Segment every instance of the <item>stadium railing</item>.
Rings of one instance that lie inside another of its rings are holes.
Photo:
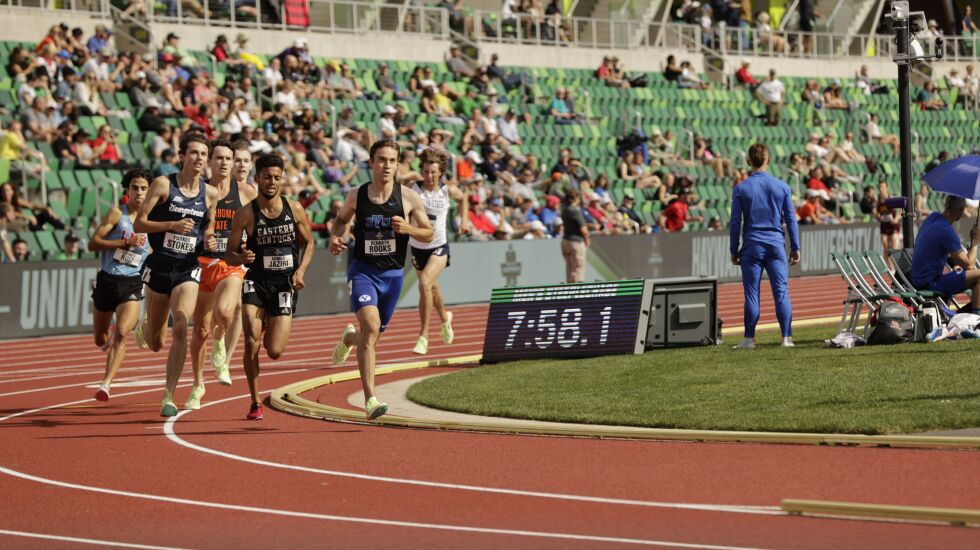
[[[890,59],[894,48],[892,37],[888,35],[790,31],[772,31],[787,43],[786,52],[775,51],[773,40],[768,40],[758,29],[717,26],[707,36],[698,25],[564,16],[532,18],[523,14],[513,20],[502,20],[499,11],[467,9],[462,16],[472,22],[464,25],[446,10],[437,7],[341,0],[309,0],[309,26],[299,26],[288,23],[284,5],[277,17],[270,17],[267,6],[252,15],[229,8],[230,0],[199,0],[204,8],[204,17],[193,15],[184,9],[183,2],[175,0],[176,16],[158,11],[162,3],[148,2],[146,22],[252,29],[286,30],[349,34],[384,33],[411,36],[426,36],[436,39],[463,39],[475,42],[527,44],[557,47],[572,45],[587,48],[635,49],[654,47],[700,52],[703,46],[727,56],[772,56],[819,59],[872,58]],[[110,18],[112,5],[126,5],[125,0],[0,0],[0,6],[28,9],[85,12]],[[946,59],[951,62],[980,60],[980,37],[945,36]],[[472,34],[465,35],[466,27],[472,27]]]

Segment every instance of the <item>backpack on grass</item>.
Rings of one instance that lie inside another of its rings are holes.
[[[873,314],[871,320],[873,328],[868,339],[868,345],[885,345],[912,342],[915,334],[914,310],[899,300],[894,298],[882,302]]]

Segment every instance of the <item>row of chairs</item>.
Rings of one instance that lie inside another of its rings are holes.
[[[899,249],[888,252],[895,266],[894,271],[890,270],[884,256],[878,251],[831,253],[832,258],[848,287],[848,293],[844,303],[838,333],[846,331],[854,333],[865,309],[869,314],[865,317],[862,334],[866,338],[870,329],[870,314],[886,301],[896,299],[917,307],[928,301],[939,301],[947,309],[951,306],[955,308],[960,307],[953,296],[936,291],[916,289],[909,279],[911,268],[911,250]]]

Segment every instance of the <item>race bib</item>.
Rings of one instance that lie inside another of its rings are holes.
[[[225,253],[227,249],[228,238],[224,238],[216,237],[215,248],[215,252],[221,253]]]
[[[395,232],[365,232],[365,253],[369,256],[381,256],[394,254],[396,250]]]
[[[263,256],[263,266],[266,271],[287,271],[293,269],[293,257],[291,253],[287,255],[269,255]]]
[[[193,236],[183,235],[167,232],[165,235],[163,246],[164,248],[173,252],[184,254],[192,254],[195,252],[197,243],[197,238]]]
[[[123,248],[117,248],[113,255],[113,260],[121,264],[133,267],[139,267],[141,262],[142,257],[142,253]]]

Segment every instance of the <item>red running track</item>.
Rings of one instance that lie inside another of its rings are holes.
[[[263,423],[243,421],[249,399],[241,375],[230,389],[209,382],[204,407],[165,423],[158,415],[164,356],[138,350],[130,353],[107,405],[90,399],[101,376],[103,356],[84,337],[72,336],[5,342],[0,348],[0,537],[0,548],[83,548],[94,544],[173,548],[359,548],[581,548],[650,546],[694,548],[977,548],[980,530],[927,525],[790,517],[774,509],[784,497],[980,509],[980,471],[977,452],[955,451],[622,441],[441,432],[319,422],[267,410]],[[261,385],[267,389],[330,372],[328,353],[349,315],[300,319],[283,360],[264,363]],[[457,342],[448,347],[434,340],[430,357],[448,357],[480,351],[486,306],[457,307]],[[414,311],[399,311],[380,348],[380,362],[408,360],[418,325]],[[317,390],[318,399],[339,404],[360,388],[354,381]],[[818,292],[810,284],[831,290],[829,278],[793,282],[796,303]],[[740,309],[730,286],[722,289],[722,309]],[[380,378],[381,383],[414,374],[402,373]]]

